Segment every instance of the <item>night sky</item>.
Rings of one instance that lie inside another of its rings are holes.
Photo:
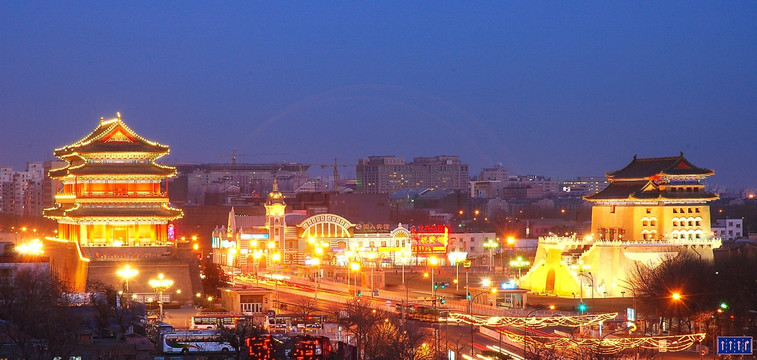
[[[145,137],[171,146],[172,153],[164,162],[229,162],[220,153],[277,154],[242,157],[239,162],[289,161],[316,164],[331,163],[336,156],[345,165],[371,155],[394,155],[406,158],[456,153],[477,174],[480,168],[501,163],[517,174],[538,174],[564,179],[582,175],[599,175],[624,167],[636,153],[641,157],[674,156],[681,151],[696,165],[716,170],[708,183],[732,187],[757,187],[757,7],[755,1],[456,2],[439,1],[321,2],[274,1],[242,2],[39,2],[1,1],[0,28],[0,163],[22,170],[25,162],[51,160],[53,149],[74,142],[94,129],[101,116],[112,119],[119,110],[126,124]]]

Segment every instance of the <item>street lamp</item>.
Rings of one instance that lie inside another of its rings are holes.
[[[259,282],[258,270],[259,266],[259,261],[263,254],[262,250],[255,250],[253,254],[254,264],[254,271],[256,282],[257,285]]]
[[[500,245],[495,241],[491,239],[489,239],[483,244],[484,248],[485,248],[489,250],[489,265],[488,270],[490,271],[492,270],[493,256],[492,251]]]
[[[521,269],[530,266],[530,262],[526,260],[525,260],[520,256],[519,256],[514,260],[510,261],[510,266],[518,269],[518,286],[520,289],[521,273]]]
[[[356,293],[357,295],[357,273],[360,269],[361,268],[360,264],[356,262],[352,262],[350,265],[350,270],[354,271],[356,272],[354,282],[354,288],[355,292],[353,294],[353,298]],[[349,289],[349,270],[348,272],[348,291]]]
[[[275,281],[274,285],[275,289],[275,297],[276,295],[275,303],[276,301],[274,308],[278,310],[279,299],[278,284],[279,280],[278,278],[278,274],[275,274],[274,281]],[[273,253],[271,258],[274,263],[279,263],[282,259],[281,254],[277,252]]]
[[[577,264],[575,264],[571,265],[571,269],[572,269],[578,272],[578,275],[580,283],[580,304],[583,304],[583,276],[584,276],[583,272],[590,269],[592,267],[588,264],[584,264],[583,260],[579,260]],[[592,278],[592,299],[593,297],[593,276]],[[576,275],[575,272],[574,275]]]
[[[639,317],[638,315],[638,311],[636,307],[636,293],[635,288],[632,283],[626,280],[622,280],[614,277],[614,281],[622,282],[626,285],[621,285],[613,282],[612,286],[631,291],[632,297],[633,319],[626,319],[630,322],[636,322]]]
[[[428,263],[430,268],[431,278],[431,287],[432,297],[434,293],[435,295],[434,282],[434,267],[438,265],[439,261],[438,258],[432,256],[428,258]]]
[[[315,306],[317,306],[318,300],[319,283],[320,271],[320,259],[318,258],[311,258],[309,261],[309,265],[312,266],[316,267],[315,280],[316,285],[315,290],[315,294],[314,298]]]
[[[160,309],[160,321],[163,321],[164,316],[163,311],[163,292],[169,288],[173,285],[173,280],[165,279],[163,274],[161,272],[158,276],[158,279],[153,279],[149,281],[149,285],[160,295],[158,300]]]
[[[372,297],[375,291],[374,284],[374,276],[375,260],[377,256],[377,253],[372,251],[368,253],[368,257],[371,262],[371,295]]]
[[[125,279],[125,288],[124,290],[127,295],[129,292],[129,279],[137,275],[138,271],[137,270],[132,268],[127,264],[121,269],[117,270],[117,275]]]
[[[490,290],[482,291],[477,294],[472,296],[468,292],[468,313],[470,318],[472,319],[472,313],[473,303],[476,298],[481,295],[486,294],[497,294],[497,288],[491,288]],[[470,355],[472,358],[474,355],[474,327],[473,322],[471,322],[470,335],[471,344]],[[482,286],[485,288],[490,287],[492,283],[490,279],[482,279]]]
[[[456,276],[455,281],[456,287],[456,291],[459,291],[459,263],[465,261],[467,257],[467,252],[452,251],[448,253],[448,257],[449,261],[455,265],[456,269]]]
[[[508,251],[512,254],[514,251],[515,242],[515,238],[512,236],[508,236],[506,239],[506,243],[508,248],[511,249]],[[501,255],[501,262],[503,274],[505,271],[504,252],[504,247],[500,253]]]
[[[405,282],[405,262],[408,256],[407,250],[403,249],[398,252],[401,263],[402,271],[402,283],[404,286]]]

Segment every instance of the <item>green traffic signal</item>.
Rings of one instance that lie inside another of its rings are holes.
[[[728,309],[728,307],[729,307],[727,303],[723,302],[720,304],[720,308],[726,310],[724,309]]]
[[[578,306],[578,310],[581,312],[586,312],[587,308],[587,305],[584,303],[580,303]]]
[[[360,297],[361,296],[361,292],[359,289],[357,292],[357,296]]]
[[[441,304],[445,304],[446,302],[446,298],[443,298],[440,300]]]

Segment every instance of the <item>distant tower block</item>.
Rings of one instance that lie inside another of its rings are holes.
[[[680,156],[657,158],[634,158],[625,168],[605,174],[610,184],[603,191],[583,198],[592,202],[592,234],[580,239],[573,237],[549,237],[540,239],[533,268],[522,278],[522,285],[534,291],[565,296],[621,296],[621,288],[611,286],[618,281],[627,279],[627,274],[637,261],[654,267],[666,256],[688,251],[704,259],[712,259],[712,250],[721,246],[721,239],[713,238],[710,227],[710,210],[707,202],[718,199],[716,194],[707,193],[702,181],[715,171],[694,166],[681,153]]]

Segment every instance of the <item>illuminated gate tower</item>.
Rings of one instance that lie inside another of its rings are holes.
[[[168,146],[144,139],[124,124],[118,113],[116,119],[102,120],[96,129],[84,138],[75,143],[55,150],[54,154],[67,162],[67,166],[49,171],[49,176],[59,182],[55,208],[44,210],[44,216],[58,220],[58,238],[76,243],[82,248],[93,247],[168,246],[168,222],[182,216],[182,210],[169,207],[168,194],[161,189],[161,182],[177,173],[174,167],[156,164],[155,160],[169,153]]]
[[[706,192],[702,181],[715,171],[694,166],[681,153],[680,156],[655,158],[634,158],[625,168],[605,174],[610,183],[603,191],[583,197],[592,203],[592,234],[580,239],[573,237],[540,237],[533,267],[521,280],[521,285],[533,291],[564,296],[621,296],[624,289],[613,285],[626,279],[629,271],[638,263],[656,267],[666,256],[687,252],[704,259],[712,259],[712,250],[721,246],[721,240],[712,236],[710,225],[710,211],[707,202],[717,199],[718,195]]]

